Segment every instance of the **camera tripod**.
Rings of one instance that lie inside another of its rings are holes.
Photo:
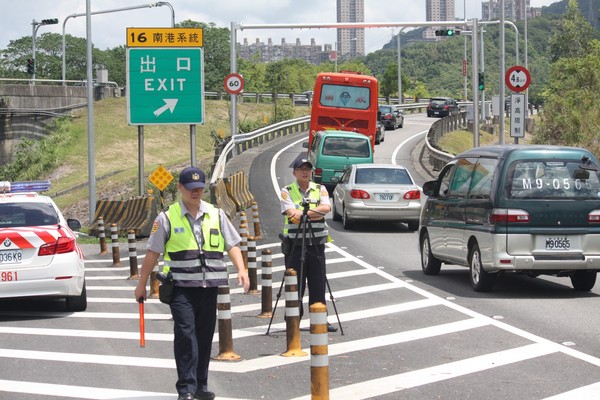
[[[299,268],[295,268],[298,272],[299,298],[304,291],[301,289],[305,287],[305,265],[307,249],[307,234],[310,234],[311,243],[315,245],[316,239],[308,213],[311,202],[305,198],[301,204],[303,211],[300,222],[299,227],[301,241],[300,264]],[[340,329],[341,335],[344,335],[343,329],[328,279],[325,273],[324,275],[326,284],[330,297],[330,301],[333,306]],[[282,291],[284,287],[285,276],[284,274],[276,299],[275,305],[271,316],[266,335],[268,335]],[[286,255],[286,262],[291,259],[298,242],[298,234],[297,232],[288,255]],[[300,316],[302,316],[302,298],[299,299]],[[325,261],[323,258],[321,267],[325,268]],[[279,238],[285,239],[282,234]],[[288,269],[288,264],[284,266]]]

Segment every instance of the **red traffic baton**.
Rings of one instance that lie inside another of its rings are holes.
[[[139,318],[140,340],[140,347],[143,348],[145,347],[145,336],[144,315],[144,299],[145,298],[141,297],[138,299],[139,307]]]

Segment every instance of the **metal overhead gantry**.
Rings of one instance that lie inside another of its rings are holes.
[[[171,4],[167,2],[161,1],[159,2],[135,6],[126,7],[115,9],[111,9],[98,11],[94,11],[90,12],[90,15],[102,14],[109,13],[133,10],[143,8],[149,8],[163,6],[169,6],[171,13],[171,26],[174,27],[175,25],[175,17],[174,10]],[[75,13],[77,14],[72,14],[66,17],[64,20],[62,28],[62,76],[63,86],[66,85],[66,54],[65,31],[65,27],[67,22],[70,18],[74,18],[88,15],[85,13]]]
[[[465,28],[477,25],[477,19],[470,21],[465,20],[445,21],[398,22],[398,23],[387,22],[373,23],[315,23],[293,24],[247,24],[231,22],[230,53],[231,73],[237,73],[237,30],[264,29],[320,29],[324,28],[333,29],[379,28],[395,28],[442,26],[461,26]],[[231,134],[233,141],[238,130],[237,113],[237,94],[231,94]],[[479,135],[479,118],[478,113],[474,113],[474,135],[477,139]],[[472,76],[478,76],[478,70],[477,55],[473,53],[472,72]],[[473,78],[473,103],[478,104],[478,89],[476,80]],[[473,48],[477,50],[477,37],[473,34]]]

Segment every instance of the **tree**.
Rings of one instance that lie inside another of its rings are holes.
[[[36,38],[35,70],[37,79],[62,79],[62,35],[47,32]],[[0,60],[0,75],[4,77],[27,79],[31,78],[26,69],[27,59],[32,57],[32,46],[31,37],[27,36],[16,40],[12,40],[3,52],[3,56]],[[66,80],[86,80],[86,40],[67,34],[65,38],[66,74]],[[103,52],[93,47],[93,62],[102,57]],[[124,65],[120,68],[124,70],[125,58],[119,61]],[[124,85],[125,78],[119,83]]]
[[[296,81],[297,77],[293,73],[293,69],[290,64],[289,60],[282,60],[267,64],[266,77],[267,87],[273,96],[274,108],[274,119],[279,120],[280,113],[278,109],[279,101],[277,94],[284,93],[292,93],[297,85]]]
[[[205,90],[210,91],[222,91],[224,79],[230,71],[230,30],[227,28],[219,28],[212,22],[208,24],[190,20],[186,20],[175,25],[178,27],[187,28],[203,28],[204,56],[204,80]]]
[[[556,61],[564,57],[576,57],[583,56],[589,52],[591,40],[597,37],[598,33],[583,16],[580,12],[576,0],[569,0],[566,11],[559,28],[551,37],[549,41],[551,61]]]
[[[581,57],[562,57],[552,65],[552,71],[550,81],[550,86],[545,93],[545,105],[540,125],[534,136],[534,142],[586,147],[596,154],[600,156],[600,144],[596,133],[600,130],[600,109],[597,105],[597,94],[600,90],[600,71],[597,67],[600,63],[600,41],[593,40],[588,43],[588,54]]]
[[[389,63],[384,73],[383,78],[379,80],[379,89],[381,94],[385,97],[387,97],[393,94],[398,94],[398,63]],[[402,75],[402,88],[404,89],[408,87],[409,81],[406,75]]]

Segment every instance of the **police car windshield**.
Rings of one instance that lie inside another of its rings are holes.
[[[27,203],[8,203],[0,204],[0,228],[21,227],[52,225],[58,224],[59,219],[55,210],[50,204],[38,203]]]

